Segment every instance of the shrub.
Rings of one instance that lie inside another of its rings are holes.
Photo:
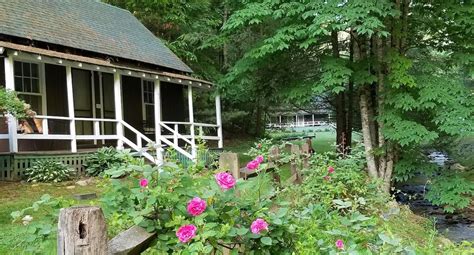
[[[220,174],[219,178],[211,172],[202,172],[198,174],[192,174],[172,164],[167,164],[160,169],[146,165],[139,169],[138,168],[124,180],[113,180],[106,187],[102,200],[104,207],[104,212],[116,222],[123,222],[125,228],[133,224],[141,226],[148,230],[157,232],[159,239],[152,251],[161,254],[174,253],[179,254],[207,254],[225,247],[235,248],[239,246],[247,252],[252,251],[259,254],[291,254],[293,233],[295,228],[290,222],[290,212],[287,207],[271,201],[275,193],[268,181],[272,179],[264,175],[244,181],[240,179],[234,184],[232,179],[226,179],[226,174]],[[185,235],[176,235],[179,231],[189,233],[193,238],[188,240]]]
[[[103,147],[89,157],[87,159],[83,166],[85,166],[87,175],[92,176],[97,176],[101,174],[106,170],[133,162],[134,160],[133,156],[130,154],[130,150],[118,150],[112,147]]]
[[[444,212],[452,213],[456,210],[463,209],[467,207],[471,204],[472,199],[474,195],[474,183],[468,179],[461,176],[457,173],[446,173],[435,177],[432,184],[426,195],[426,197],[429,201],[435,205],[439,206],[443,206]]]
[[[43,160],[34,162],[32,166],[26,169],[25,174],[25,178],[26,176],[28,182],[59,182],[63,181],[68,180],[73,176],[75,171],[67,166],[61,162],[54,161],[50,160]]]

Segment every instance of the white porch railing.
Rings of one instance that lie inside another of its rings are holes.
[[[37,127],[37,133],[20,133],[16,135],[15,139],[20,140],[68,140],[72,142],[80,140],[89,140],[93,141],[108,140],[117,140],[118,144],[125,144],[138,153],[152,162],[158,164],[162,157],[161,145],[166,144],[191,160],[195,159],[196,155],[196,138],[190,134],[180,134],[179,125],[187,126],[192,129],[198,128],[198,137],[207,140],[215,140],[219,141],[220,137],[211,135],[205,135],[203,129],[206,128],[218,129],[217,125],[201,123],[179,122],[160,122],[160,127],[169,134],[157,136],[160,141],[154,141],[123,120],[94,118],[72,117],[50,116],[37,115],[35,118],[37,123],[40,122],[42,126]],[[54,134],[48,127],[49,121],[60,121],[67,122],[63,131],[70,131],[69,127],[74,126],[79,122],[92,122],[92,133],[88,134]],[[116,128],[112,134],[105,134],[105,130],[101,129],[103,123],[113,123]],[[179,140],[184,141],[185,146],[191,147],[191,154],[180,146]],[[131,132],[135,137],[135,141],[132,141],[124,135],[125,131]],[[10,134],[0,134],[0,139],[11,139]],[[150,149],[156,150],[157,155],[155,157]]]
[[[305,127],[322,126],[329,125],[329,122],[325,121],[304,121],[299,122],[295,122],[277,123],[269,123],[267,126],[267,127],[272,128],[284,128],[301,127]]]

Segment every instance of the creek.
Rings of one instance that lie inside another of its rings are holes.
[[[418,175],[415,182],[407,182],[396,185],[396,188],[401,191],[395,195],[398,202],[402,204],[407,204],[414,213],[429,218],[434,219],[437,230],[443,235],[454,242],[469,241],[474,241],[474,218],[473,211],[458,212],[452,213],[454,214],[445,213],[441,207],[434,205],[424,198],[424,196],[430,187],[427,183],[428,179],[426,176]],[[446,153],[437,151],[432,151],[428,155],[432,162],[449,171],[448,165],[452,163],[450,159]]]

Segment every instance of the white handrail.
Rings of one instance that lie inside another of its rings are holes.
[[[185,137],[169,127],[165,123],[161,122],[160,125],[169,131],[173,133],[172,134],[176,136],[180,139],[184,140],[186,142],[191,145],[193,145],[192,142]]]
[[[36,115],[32,118],[40,119],[44,119],[59,120],[69,120],[69,121],[73,119],[74,118],[63,116],[48,116],[40,115]]]
[[[36,115],[35,118],[43,120],[43,126],[49,120],[58,120],[69,121],[73,123],[77,121],[93,122],[93,135],[51,134],[45,129],[43,133],[29,134],[20,134],[16,139],[31,139],[38,140],[42,139],[61,140],[117,140],[123,142],[149,160],[158,164],[158,160],[142,147],[142,140],[150,144],[154,144],[154,141],[143,134],[135,128],[123,120],[111,119],[76,117],[54,116]],[[160,122],[160,126],[170,131],[173,135],[172,137],[180,139],[191,145],[191,147],[195,146],[191,140],[193,138],[187,135],[183,135],[178,132],[176,125],[188,125],[202,127],[216,127],[216,125],[203,123],[177,122]],[[135,134],[137,141],[134,143],[123,135],[119,134],[108,135],[100,134],[99,122],[111,122],[128,129]],[[159,136],[158,140],[171,147],[189,159],[193,160],[193,155],[178,146],[177,144],[170,141],[167,136]],[[9,134],[0,134],[0,139],[9,139]],[[217,139],[217,137],[207,136],[202,137],[211,140]],[[169,127],[167,124],[171,124],[175,125],[175,130]],[[156,149],[160,150],[161,148]]]
[[[164,137],[162,136],[160,136],[160,140],[165,143],[169,146],[173,148],[185,156],[192,160],[193,158],[193,156],[191,154],[179,147],[175,146],[174,145],[173,143]]]
[[[120,120],[120,122],[123,126],[127,128],[144,140],[149,143],[153,143],[153,141],[151,139],[144,135],[140,132],[134,128],[134,127],[122,120]]]
[[[200,123],[194,123],[195,126],[208,127],[220,127],[216,124]]]
[[[161,121],[161,123],[168,124],[177,124],[186,125],[190,125],[193,123],[189,122],[182,122],[176,121],[178,122],[168,121]]]

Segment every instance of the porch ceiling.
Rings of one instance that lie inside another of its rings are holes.
[[[23,56],[49,63],[60,65],[71,65],[72,67],[113,73],[114,72],[119,72],[124,75],[153,79],[158,79],[166,82],[184,85],[191,85],[195,87],[206,89],[210,89],[213,85],[211,82],[185,75],[173,73],[157,71],[133,66],[113,64],[106,60],[81,56],[77,55],[49,50],[18,44],[2,41],[0,41],[0,48],[8,49],[12,50],[21,57]]]

